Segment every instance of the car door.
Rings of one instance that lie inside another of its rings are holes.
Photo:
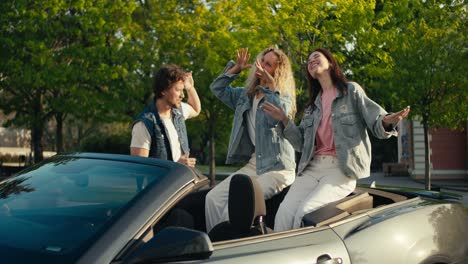
[[[330,227],[321,227],[319,228],[308,228],[254,237],[216,243],[214,243],[214,252],[208,260],[202,261],[204,263],[266,263],[270,264],[275,263],[293,263],[297,264],[304,263],[351,263],[346,249],[342,241]],[[329,260],[329,262],[324,261]]]

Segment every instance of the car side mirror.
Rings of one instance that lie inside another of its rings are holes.
[[[162,230],[151,239],[134,251],[129,258],[129,263],[135,264],[138,263],[156,263],[178,261],[200,260],[209,258],[213,251],[213,246],[207,234],[199,231],[180,227],[167,227]]]

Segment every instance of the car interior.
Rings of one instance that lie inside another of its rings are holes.
[[[265,225],[264,218],[266,215],[266,207],[263,193],[260,186],[256,180],[244,174],[238,174],[233,176],[230,183],[228,204],[229,220],[216,225],[208,234],[212,242],[227,240],[260,235],[273,232],[272,230]]]
[[[275,216],[280,205],[289,190],[289,187],[273,197],[265,201],[261,189],[256,181],[246,175],[240,174],[233,176],[229,190],[229,202],[228,207],[230,219],[214,227],[208,234],[212,242],[228,240],[271,233],[273,229]],[[349,216],[359,214],[375,208],[408,199],[408,197],[398,194],[371,188],[357,187],[350,195],[338,201],[326,205],[304,216],[302,223],[302,227],[320,227],[343,219]],[[154,233],[168,226],[180,226],[206,232],[205,215],[205,198],[210,189],[203,189],[191,193],[178,202],[153,229]]]

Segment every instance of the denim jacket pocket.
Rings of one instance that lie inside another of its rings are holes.
[[[312,126],[314,122],[312,121],[314,121],[312,117],[307,117],[309,118],[304,118],[302,121],[302,126],[304,127],[308,127]]]
[[[359,124],[357,124],[358,120],[356,115],[354,114],[347,114],[349,115],[345,115],[340,118],[340,122],[344,136],[351,138],[356,138],[358,135],[358,127],[355,127]]]
[[[302,124],[303,129],[304,133],[303,137],[304,137],[305,140],[306,142],[309,141],[305,139],[307,139],[311,138],[313,134],[314,119],[311,117],[309,118],[307,118],[303,119]]]

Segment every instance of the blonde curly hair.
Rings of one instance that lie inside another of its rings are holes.
[[[296,106],[296,87],[291,65],[289,59],[285,53],[282,50],[272,47],[267,48],[257,55],[256,59],[261,61],[264,56],[269,53],[272,52],[277,56],[278,60],[278,64],[275,70],[273,77],[276,85],[276,90],[280,92],[280,96],[290,96],[292,103],[290,112],[287,114],[290,119],[293,119],[297,111]],[[255,64],[253,64],[245,84],[245,88],[247,89],[247,94],[251,96],[255,95],[256,91],[256,87],[260,84],[260,80],[255,76],[256,68]]]

